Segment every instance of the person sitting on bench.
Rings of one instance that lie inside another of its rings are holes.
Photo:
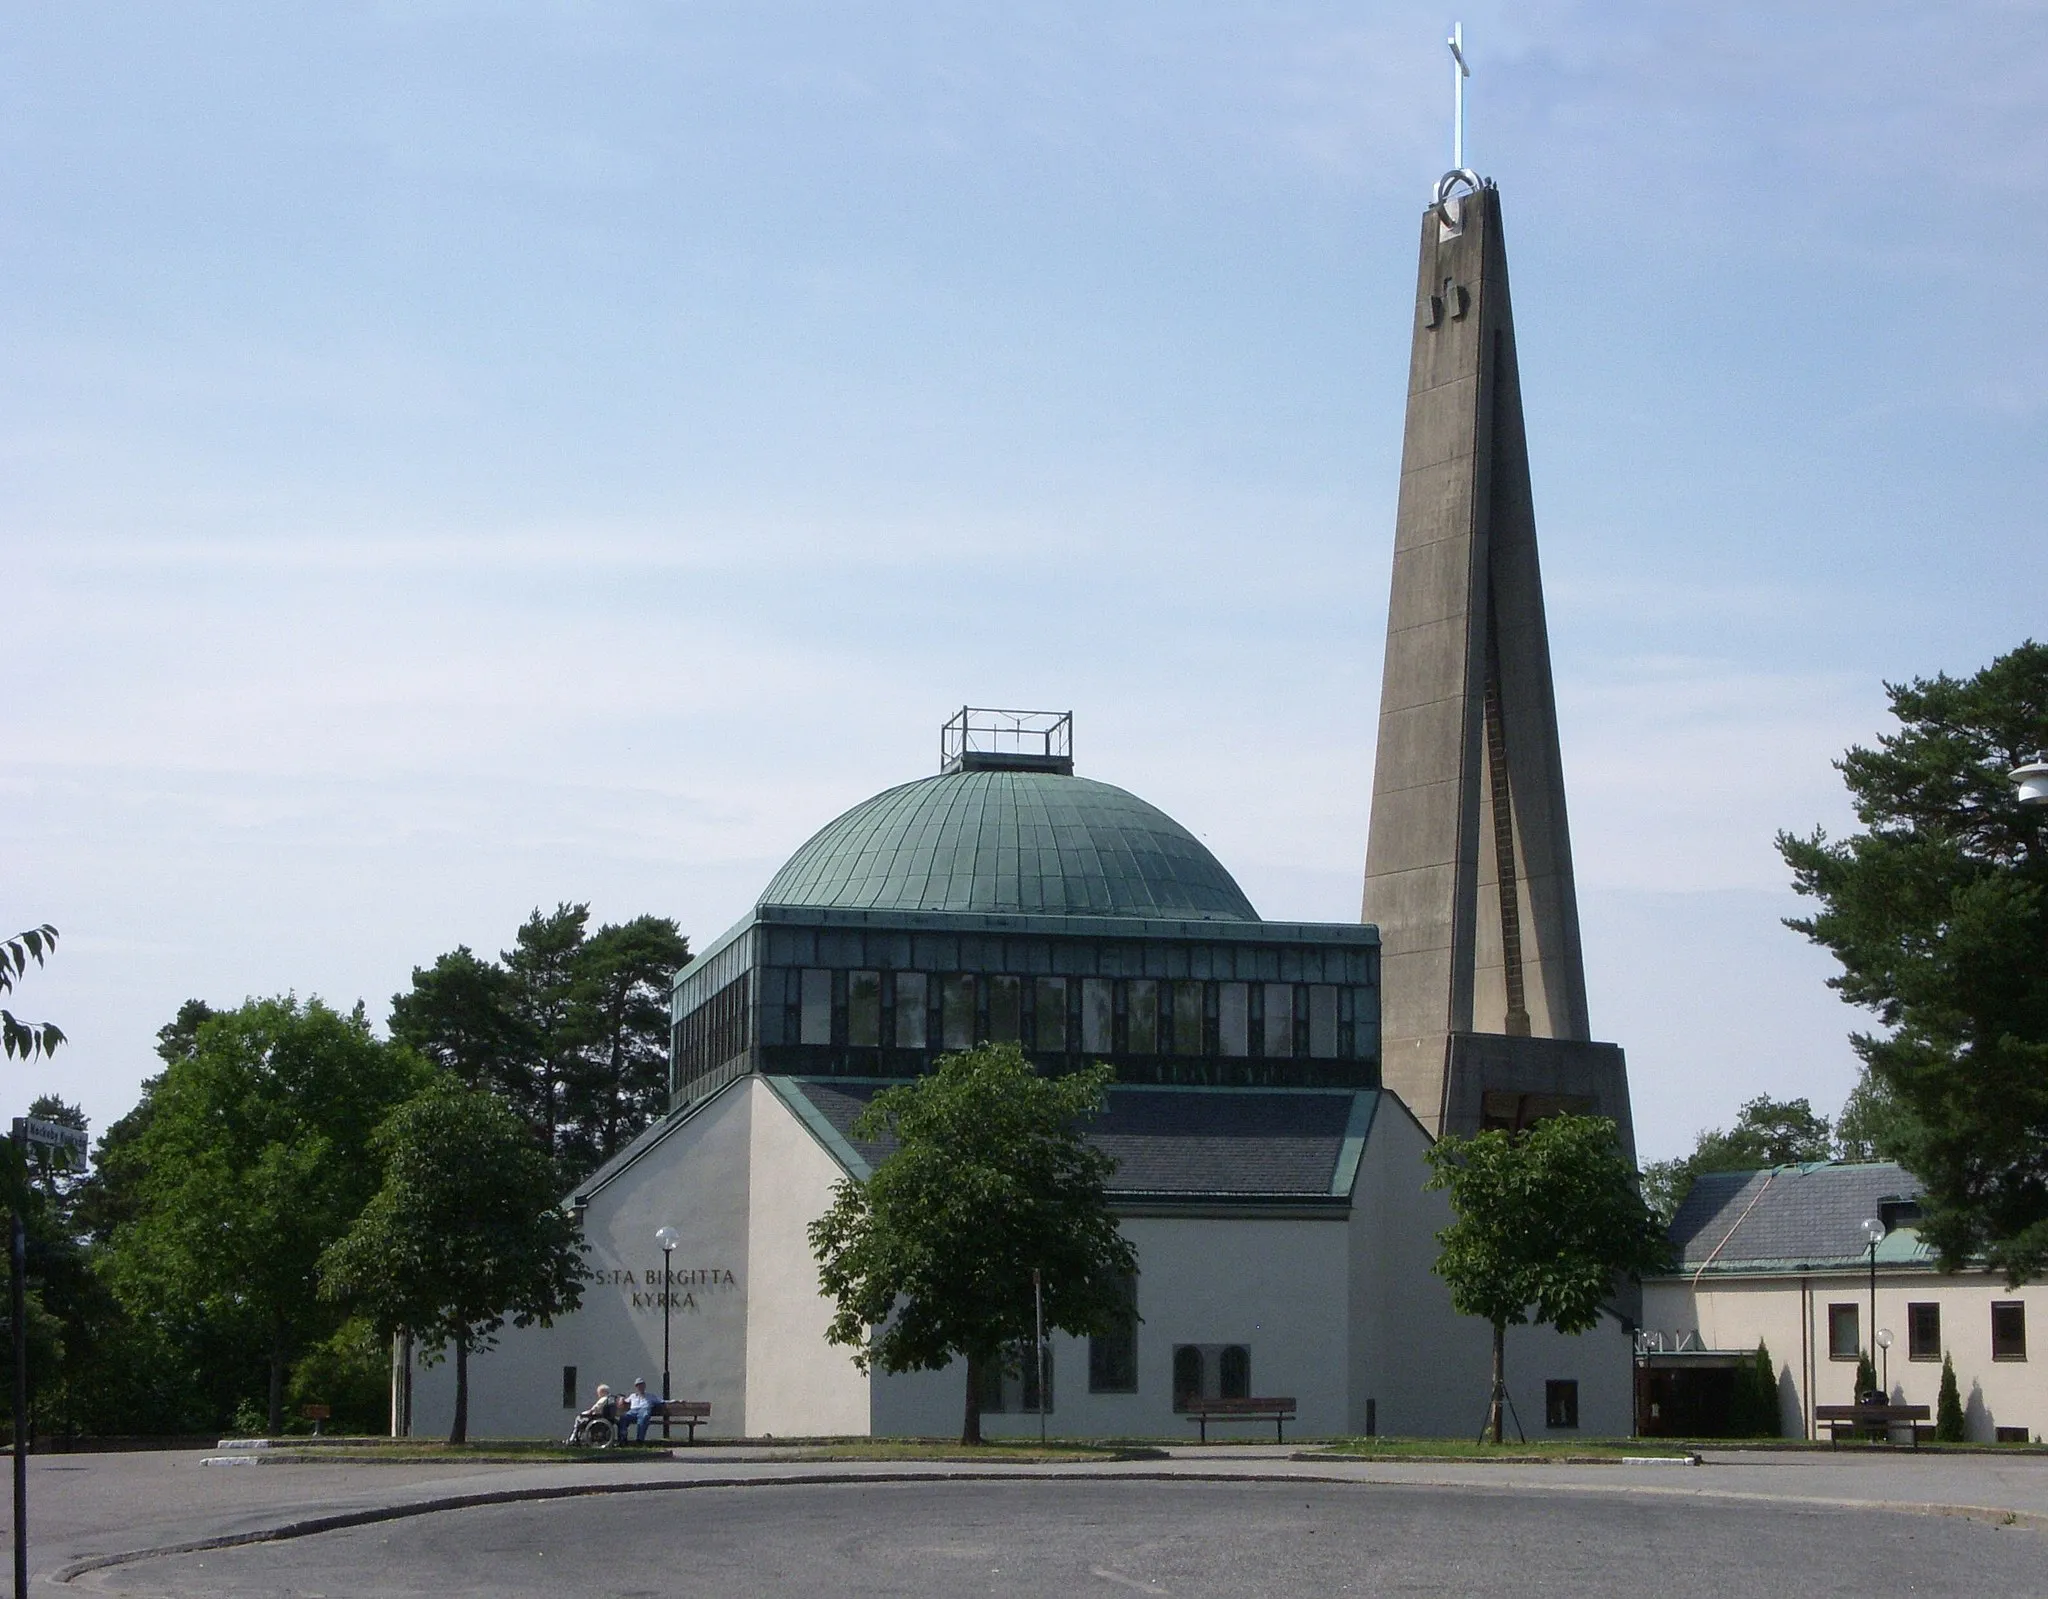
[[[634,1430],[634,1441],[644,1443],[649,1425],[654,1413],[655,1403],[647,1394],[645,1378],[636,1378],[630,1394],[625,1398],[623,1413],[619,1421],[620,1437],[623,1442],[629,1431]]]

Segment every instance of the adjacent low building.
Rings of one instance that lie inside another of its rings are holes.
[[[800,849],[745,918],[680,974],[673,996],[672,1110],[574,1195],[595,1276],[579,1313],[549,1329],[507,1330],[499,1349],[471,1360],[471,1428],[485,1436],[563,1433],[596,1382],[660,1384],[666,1335],[673,1397],[710,1401],[713,1436],[947,1435],[961,1422],[963,1371],[865,1376],[824,1335],[830,1317],[806,1234],[841,1179],[864,1177],[882,1152],[854,1138],[855,1118],[878,1089],[925,1072],[939,1054],[988,1040],[1016,1042],[1046,1072],[1106,1059],[1118,1082],[1089,1136],[1117,1159],[1111,1201],[1140,1258],[1132,1322],[1106,1339],[1052,1338],[1045,1395],[1031,1362],[985,1394],[989,1432],[1049,1429],[1062,1435],[1179,1435],[1194,1400],[1292,1396],[1301,1433],[1470,1434],[1486,1409],[1489,1329],[1454,1313],[1431,1264],[1448,1205],[1424,1188],[1429,1134],[1379,1079],[1379,938],[1370,925],[1264,922],[1218,860],[1181,825],[1127,791],[1074,775],[1066,718],[1009,719],[997,729],[965,712],[948,731],[941,772],[858,804]],[[1519,1328],[1509,1338],[1510,1385],[1529,1433],[1626,1432],[1631,1409],[1628,1335],[1612,1320],[1579,1339]],[[439,1366],[415,1375],[414,1430],[446,1426],[453,1381]],[[680,1240],[665,1258],[655,1236],[666,1227]]]
[[[2048,1425],[2048,1352],[2028,1343],[2044,1337],[2048,1287],[2009,1289],[1996,1273],[1945,1273],[1917,1230],[1919,1184],[1897,1164],[1877,1162],[1809,1164],[1699,1177],[1671,1227],[1678,1262],[1672,1273],[1646,1281],[1638,1381],[1639,1424],[1645,1434],[1700,1436],[1724,1432],[1735,1365],[1765,1343],[1777,1373],[1781,1431],[1791,1437],[1814,1437],[1814,1406],[1854,1403],[1858,1354],[1870,1352],[1881,1385],[1894,1403],[1936,1406],[1943,1354],[1956,1369],[1968,1438],[1981,1442],[2038,1440]],[[1865,1230],[1882,1231],[1873,1248]]]

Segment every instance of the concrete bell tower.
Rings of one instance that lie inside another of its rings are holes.
[[[1499,192],[1461,169],[1445,177],[1423,223],[1363,907],[1382,935],[1383,1079],[1433,1132],[1516,1126],[1563,1108],[1613,1116],[1633,1153],[1625,1067],[1620,1047],[1591,1040]]]

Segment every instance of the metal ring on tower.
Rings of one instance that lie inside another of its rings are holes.
[[[1456,230],[1460,224],[1450,216],[1447,206],[1458,184],[1462,182],[1466,192],[1476,194],[1482,187],[1481,180],[1470,169],[1460,168],[1445,173],[1436,183],[1432,208],[1445,230]]]

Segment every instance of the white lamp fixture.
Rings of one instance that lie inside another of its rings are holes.
[[[1890,1329],[1879,1329],[1875,1339],[1877,1346],[1882,1350],[1888,1351],[1894,1341],[1894,1337]]]
[[[663,1226],[657,1230],[655,1237],[657,1244],[665,1253],[673,1250],[679,1245],[680,1235],[672,1226]]]
[[[1875,1218],[1869,1218],[1862,1223],[1862,1232],[1867,1245],[1873,1246],[1882,1242],[1887,1235],[1887,1230],[1883,1222]]]
[[[2018,790],[2018,796],[2021,804],[2048,805],[2048,759],[2037,759],[2012,770],[2009,775]]]

